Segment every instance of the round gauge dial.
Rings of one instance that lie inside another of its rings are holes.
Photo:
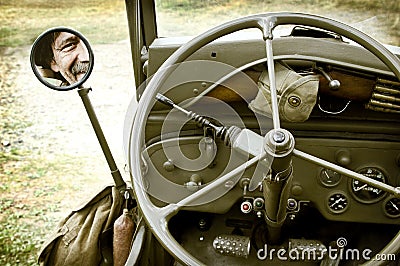
[[[400,199],[398,198],[390,198],[386,200],[384,204],[384,210],[386,215],[392,218],[399,218],[400,216]]]
[[[329,169],[323,169],[320,173],[319,178],[321,183],[326,186],[328,187],[332,187],[338,185],[341,179],[341,174]]]
[[[345,194],[344,194],[340,192],[336,192],[338,193],[331,194],[328,199],[328,209],[334,213],[341,213],[345,211],[347,209],[348,205],[348,200]]]
[[[380,200],[384,197],[386,193],[382,190],[367,184],[361,181],[353,179],[351,182],[351,190],[353,194],[357,200],[363,203],[374,203]],[[371,167],[366,167],[368,168],[363,168],[356,172],[380,182],[386,183],[386,178],[383,172],[377,168]]]

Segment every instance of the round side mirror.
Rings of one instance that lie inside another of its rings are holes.
[[[30,58],[32,70],[38,79],[46,86],[56,90],[66,91],[79,87],[88,79],[93,68],[94,59],[92,50],[86,38],[80,33],[72,29],[61,27],[56,27],[48,30],[42,33],[35,41],[32,46]]]

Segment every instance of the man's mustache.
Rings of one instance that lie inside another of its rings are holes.
[[[89,67],[89,62],[85,61],[84,62],[80,61],[77,61],[73,66],[71,70],[71,73],[74,75],[76,75],[80,73],[86,73],[88,71]]]

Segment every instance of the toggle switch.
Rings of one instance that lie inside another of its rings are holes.
[[[332,78],[322,67],[318,67],[317,70],[327,79],[329,83],[329,87],[330,89],[335,91],[339,89],[341,85],[340,81]]]

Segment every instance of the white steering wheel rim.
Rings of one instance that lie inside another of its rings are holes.
[[[181,62],[200,48],[218,38],[236,31],[249,28],[258,28],[262,30],[265,37],[269,35],[269,30],[278,25],[287,24],[296,24],[321,28],[337,33],[358,43],[378,57],[396,76],[400,81],[400,60],[381,44],[367,35],[345,24],[336,21],[321,17],[312,15],[295,13],[266,13],[237,19],[216,27],[200,35],[189,42],[182,46],[168,58],[149,82],[139,102],[135,119],[130,132],[128,152],[128,159],[129,167],[132,172],[132,182],[138,205],[140,208],[150,228],[163,247],[180,262],[186,265],[201,265],[202,263],[186,251],[173,237],[168,230],[168,221],[181,207],[173,204],[167,205],[164,209],[154,206],[144,188],[145,184],[142,172],[143,161],[141,155],[144,148],[144,128],[152,106],[154,105],[156,95],[159,89],[168,76],[169,72],[169,67]],[[381,252],[387,251],[400,250],[400,232]]]

